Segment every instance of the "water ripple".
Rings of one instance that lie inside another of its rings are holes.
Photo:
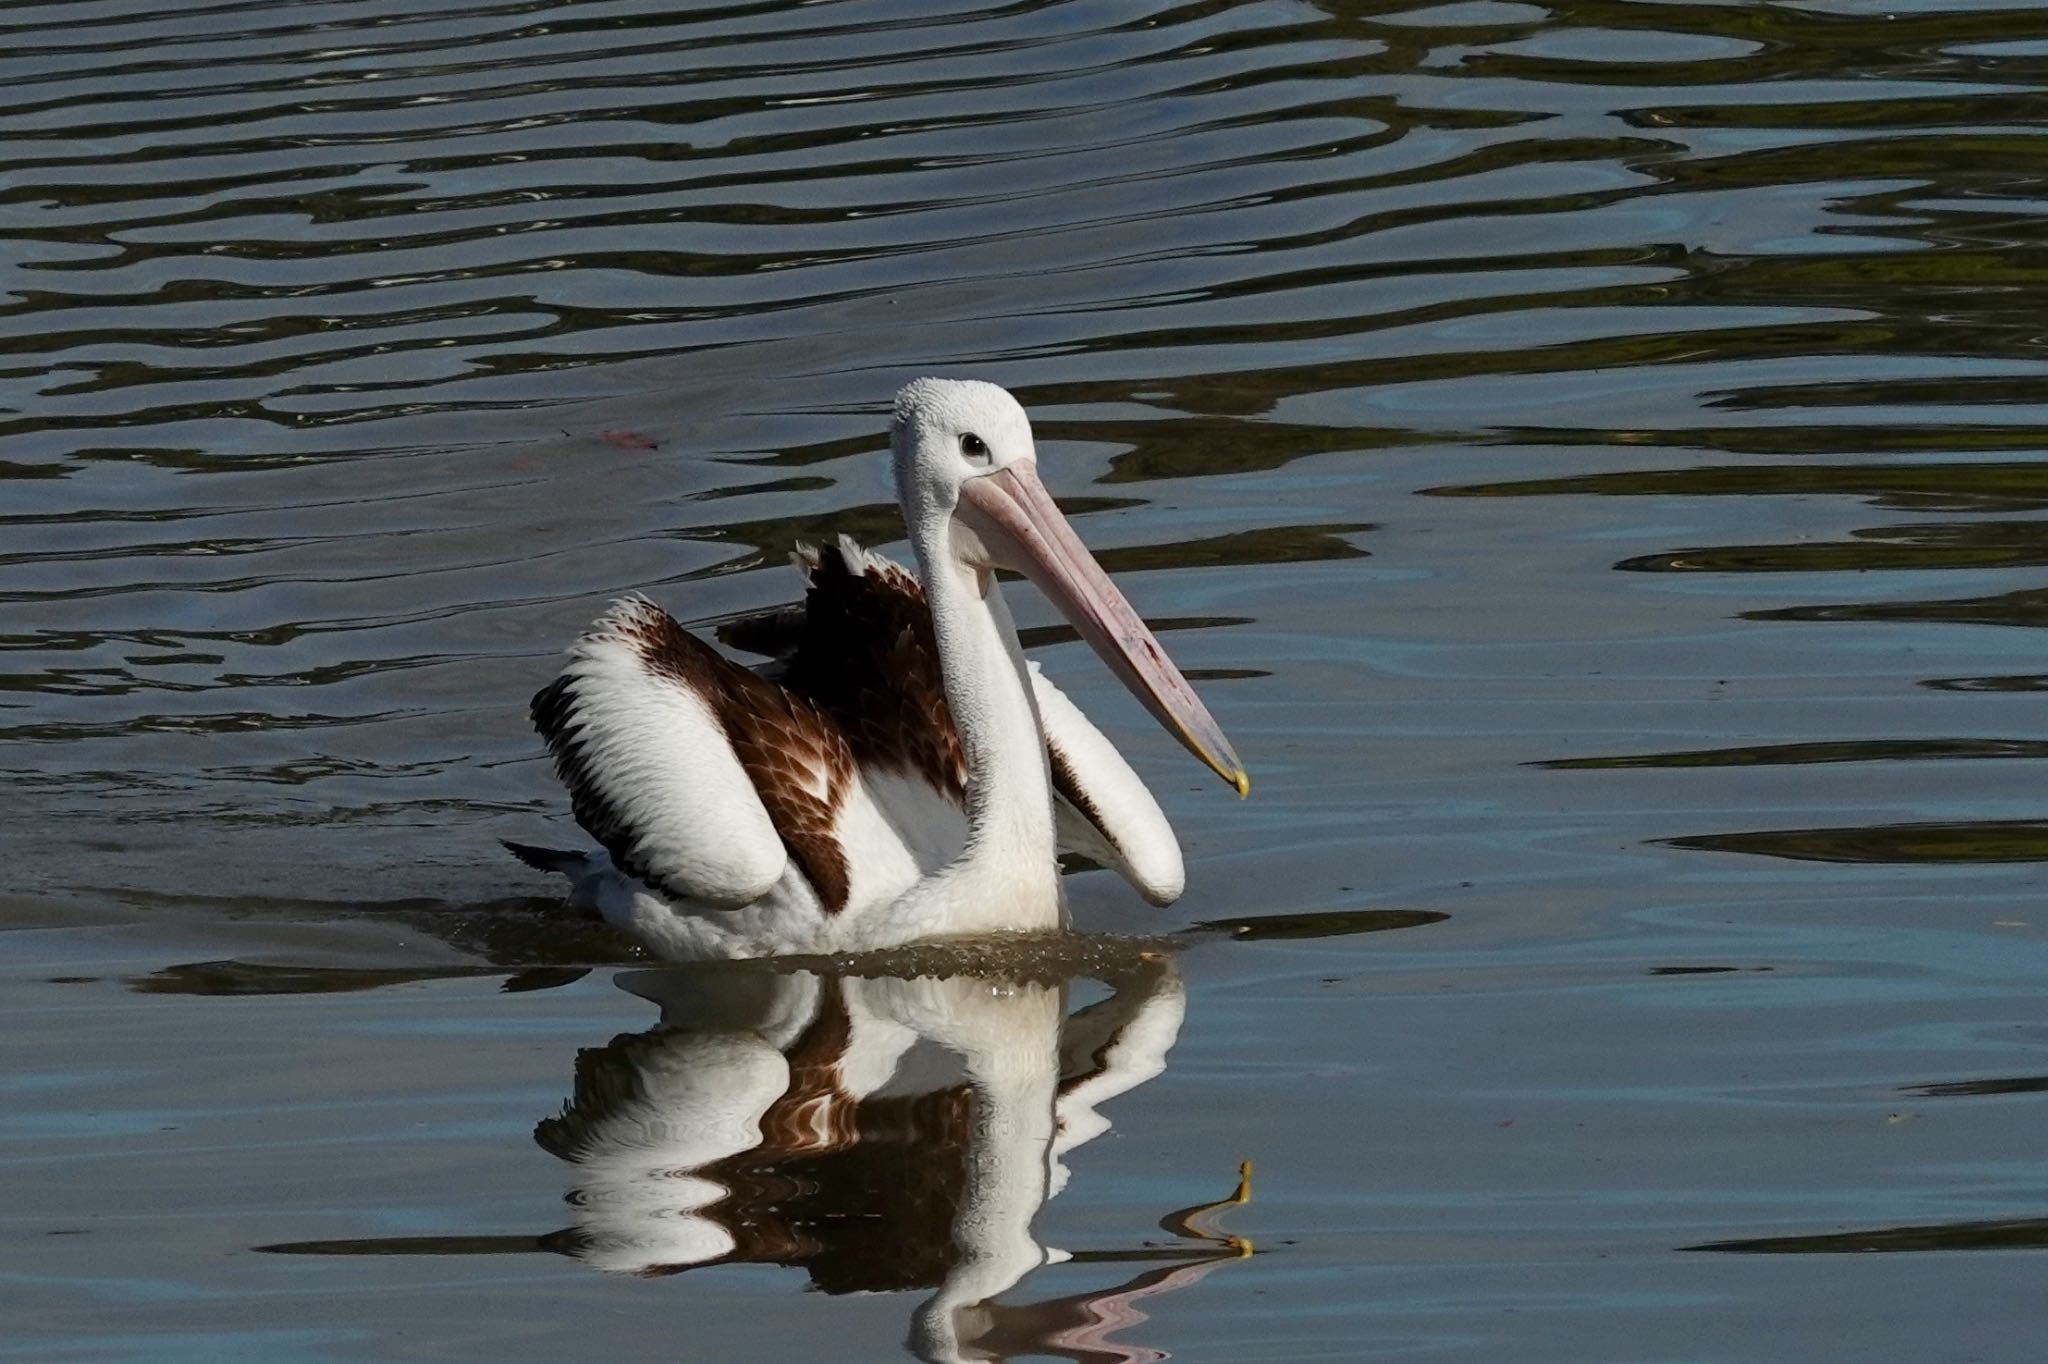
[[[172,822],[222,807],[285,816],[279,785],[374,823],[477,843],[495,808],[545,808],[552,795],[518,715],[552,653],[608,594],[648,587],[705,622],[786,598],[789,544],[847,531],[886,544],[900,533],[877,460],[881,400],[909,372],[967,366],[1016,386],[1038,416],[1057,490],[1231,718],[1277,756],[1350,734],[1349,765],[1430,772],[1438,758],[1379,754],[1375,739],[1339,701],[1374,675],[1463,675],[1483,708],[1512,703],[1537,621],[1616,622],[1694,678],[1830,674],[1833,657],[1781,658],[1787,628],[1824,654],[1831,628],[2038,623],[2048,352],[2031,302],[2045,203],[2031,177],[2044,78],[2029,15],[2003,8],[1483,3],[1392,9],[1298,2],[659,4],[651,0],[205,3],[168,15],[117,2],[0,5],[0,319],[0,732],[33,741],[37,809],[83,848],[110,810]],[[1813,732],[1825,684],[1727,742],[1660,743],[1532,711],[1530,749],[1501,759],[1562,783],[1892,762],[2035,755],[2023,725],[1918,712],[1895,734]],[[1985,650],[1907,679],[1921,698],[1976,705],[2037,687],[2039,670]],[[1520,542],[1546,605],[1519,609],[1469,546],[1499,543],[1496,507],[1541,507],[1563,538]],[[1308,808],[1377,808],[1377,788],[1282,761]],[[1492,593],[1510,652],[1484,659],[1457,632]],[[1636,601],[1668,608],[1681,581],[1710,615],[1630,628]],[[1647,731],[1698,734],[1698,724],[1645,711]],[[1362,624],[1371,582],[1394,640]],[[1516,815],[1545,829],[1563,789]],[[1562,558],[1572,536],[1627,545]],[[1025,608],[1035,644],[1067,637]]]
[[[607,597],[642,589],[707,626],[790,598],[789,547],[843,532],[901,549],[882,442],[888,393],[916,372],[973,372],[1009,384],[1034,412],[1049,485],[1201,688],[1258,776],[1248,803],[1211,791],[1034,596],[1015,596],[1025,642],[1125,746],[1183,835],[1190,893],[1171,915],[1238,933],[1204,950],[1174,1068],[1051,1211],[1071,1276],[1191,1198],[1172,1152],[1282,1172],[1245,1214],[1263,1253],[1195,1292],[1044,1299],[1062,1351],[1104,1357],[1109,1305],[1142,1355],[1290,1359],[1375,1352],[1574,1359],[1625,1336],[1645,1356],[1798,1354],[1824,1298],[1913,1358],[2011,1354],[2012,1305],[2039,1298],[2040,866],[2047,856],[2040,628],[2048,624],[2048,333],[2040,319],[2047,30],[2039,0],[1460,0],[829,0],[193,0],[0,0],[0,771],[13,798],[0,919],[43,928],[53,891],[162,935],[145,953],[94,931],[9,934],[49,969],[11,982],[9,1034],[58,1086],[13,1096],[77,1178],[17,1180],[37,1271],[23,1330],[111,1359],[230,1335],[296,1350],[473,1356],[482,1330],[519,1358],[588,1355],[594,1319],[618,1357],[670,1357],[678,1319],[707,1357],[801,1357],[762,1335],[788,1318],[819,1359],[845,1357],[861,1304],[800,1302],[739,1274],[611,1284],[550,1275],[551,1313],[506,1304],[521,1197],[556,1198],[501,1163],[555,1094],[569,1052],[627,1026],[616,990],[561,986],[626,949],[542,905],[492,840],[565,833],[564,803],[524,719],[526,698]],[[421,1261],[254,1268],[238,1248],[288,1238],[449,1248],[423,1284]],[[1086,870],[1070,883],[1086,923],[1132,911]]]

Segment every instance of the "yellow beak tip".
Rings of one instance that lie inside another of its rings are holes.
[[[1249,774],[1240,770],[1234,775],[1233,784],[1241,800],[1248,797],[1251,784]]]

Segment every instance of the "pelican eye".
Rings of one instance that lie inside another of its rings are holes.
[[[987,464],[992,456],[989,448],[982,438],[973,433],[963,433],[960,437],[960,448],[963,455],[971,461],[982,464]]]

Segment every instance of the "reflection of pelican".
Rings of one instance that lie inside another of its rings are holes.
[[[1014,959],[1012,976],[896,977],[714,965],[627,973],[620,984],[662,1006],[660,1026],[578,1054],[573,1099],[535,1129],[538,1143],[574,1166],[571,1226],[542,1236],[452,1236],[291,1243],[266,1250],[318,1254],[467,1254],[551,1250],[610,1272],[652,1277],[718,1264],[757,1263],[800,1267],[825,1292],[922,1291],[907,1343],[925,1361],[994,1360],[1049,1354],[1099,1364],[1160,1358],[1114,1337],[1145,1320],[1140,1300],[1187,1285],[1249,1247],[1205,1224],[1209,1210],[1191,1209],[1162,1221],[1179,1244],[1068,1255],[1038,1243],[1031,1224],[1044,1202],[1066,1186],[1070,1154],[1109,1127],[1099,1107],[1160,1073],[1182,1022],[1186,996],[1170,957],[1090,940],[1053,940],[1083,947],[1108,996],[1070,1014],[1059,961]],[[1037,1267],[1068,1260],[1144,1262],[1136,1278],[1093,1292],[1032,1303],[995,1302]]]
[[[582,825],[606,850],[584,855],[513,846],[528,863],[570,875],[579,899],[673,957],[732,956],[886,946],[932,935],[1057,927],[1063,915],[1054,852],[1063,847],[1115,867],[1157,904],[1177,898],[1184,879],[1179,849],[1156,803],[1113,746],[1059,691],[1026,665],[993,571],[1013,568],[1034,580],[1147,706],[1195,754],[1243,793],[1249,781],[1225,737],[1154,637],[1082,545],[1038,480],[1031,426],[1015,399],[993,384],[921,379],[898,394],[891,436],[896,482],[921,580],[848,542],[800,556],[809,587],[800,620],[784,614],[739,626],[739,641],[784,656],[778,681],[728,661],[643,598],[618,603],[576,646],[562,675],[535,698],[534,712]]]
[[[1039,1246],[1029,1227],[1042,1202],[1065,1185],[1067,1153],[1108,1128],[1097,1106],[1159,1073],[1182,1020],[1184,993],[1166,958],[1133,961],[1110,997],[1066,1018],[1059,984],[1000,982],[973,976],[913,979],[796,974],[633,973],[621,984],[663,1005],[662,1026],[579,1056],[575,1099],[535,1133],[543,1147],[578,1165],[577,1224],[556,1245],[603,1269],[654,1275],[711,1263],[764,1262],[800,1265],[828,1292],[935,1289],[913,1318],[911,1348],[924,1359],[974,1358],[963,1338],[1019,1327],[1019,1310],[990,1302],[1036,1267],[1065,1256]]]

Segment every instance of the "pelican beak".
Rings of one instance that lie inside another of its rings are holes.
[[[1044,592],[1138,699],[1184,746],[1243,796],[1249,793],[1250,778],[1226,737],[1190,684],[1165,653],[1156,638],[1085,547],[1037,477],[1034,461],[1015,461],[994,472],[969,479],[961,488],[958,516],[979,535],[999,566],[1019,570]]]

